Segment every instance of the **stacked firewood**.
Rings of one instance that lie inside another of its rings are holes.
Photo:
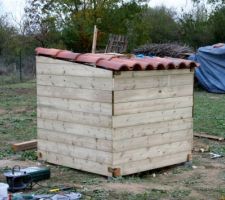
[[[160,44],[152,43],[151,44],[147,44],[139,47],[140,48],[134,49],[132,53],[136,54],[142,54],[148,56],[154,56],[165,57],[184,58],[193,53],[194,53],[193,49],[186,45],[182,45],[177,43],[164,43]]]

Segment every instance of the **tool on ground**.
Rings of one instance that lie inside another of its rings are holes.
[[[54,188],[50,190],[48,191],[52,193],[63,191],[66,191],[74,189],[74,187],[65,187],[61,188]]]
[[[5,172],[4,175],[9,186],[8,190],[11,192],[15,192],[26,189],[31,189],[34,183],[36,183],[40,181],[45,180],[50,178],[50,169],[46,167],[29,167],[21,169],[20,166],[17,165],[13,167],[12,170]]]
[[[79,200],[82,196],[82,194],[77,192],[69,192],[71,193],[59,194],[53,194],[55,195],[49,194],[42,194],[38,195],[34,194],[27,194],[17,193],[12,195],[12,200]]]
[[[213,153],[211,151],[210,156],[211,154],[211,159],[220,158],[224,156],[219,154]]]

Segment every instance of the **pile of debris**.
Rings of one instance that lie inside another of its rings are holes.
[[[186,45],[182,45],[177,43],[164,43],[160,44],[152,43],[153,44],[148,44],[141,46],[138,48],[133,50],[133,53],[136,54],[142,54],[146,56],[152,56],[167,57],[182,58],[186,58],[186,57],[194,52],[193,49]]]

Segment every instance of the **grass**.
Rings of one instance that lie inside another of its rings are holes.
[[[52,178],[45,182],[46,188],[35,188],[37,193],[46,193],[49,187],[61,185],[67,185],[80,184],[86,188],[79,191],[84,195],[84,199],[89,199],[96,200],[107,199],[111,200],[116,199],[130,200],[167,199],[191,199],[191,190],[195,187],[197,188],[205,177],[201,173],[196,175],[192,174],[193,169],[182,165],[173,167],[167,169],[168,175],[164,175],[163,171],[153,171],[157,174],[156,178],[152,176],[152,171],[131,176],[127,176],[108,180],[104,177],[64,167],[51,165]],[[34,81],[10,84],[0,84],[0,159],[6,159],[14,155],[11,149],[11,144],[22,141],[36,138],[36,86]],[[225,137],[225,95],[210,94],[198,88],[195,92],[194,123],[194,130],[197,132],[206,132],[215,135],[219,135]],[[169,186],[170,182],[176,185],[170,190],[166,189],[152,188],[140,193],[130,192],[119,192],[115,190],[108,190],[93,187],[108,184],[152,184]],[[18,154],[20,160],[36,160],[36,151],[26,151]],[[221,153],[225,154],[225,147],[219,143],[215,142],[211,145],[211,149],[216,153]],[[223,188],[213,189],[209,189],[208,193],[212,192],[212,196],[224,196],[225,192]],[[189,173],[189,177],[181,181],[177,178]],[[198,165],[202,164],[202,160],[194,160],[193,163]],[[177,177],[171,182],[170,177]],[[221,174],[221,177],[224,181],[224,174]],[[180,184],[184,187],[179,188]],[[95,189],[86,189],[88,188],[94,188]]]
[[[0,159],[8,156],[12,154],[11,148],[11,144],[22,141],[36,138],[36,103],[35,86],[35,82],[25,82],[27,83],[6,84],[0,86],[0,132],[1,136],[0,145]]]
[[[203,132],[214,135],[225,137],[225,95],[223,94],[216,94],[208,93],[203,90],[199,88],[197,88],[195,92],[194,101],[194,131],[197,132]]]

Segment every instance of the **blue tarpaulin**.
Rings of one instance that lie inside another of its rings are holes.
[[[188,59],[193,60],[200,64],[200,67],[196,68],[195,72],[195,76],[196,76],[199,82],[208,92],[217,93],[225,93],[225,45],[220,45],[220,47],[210,46],[202,47],[198,49],[197,54],[191,55]]]

